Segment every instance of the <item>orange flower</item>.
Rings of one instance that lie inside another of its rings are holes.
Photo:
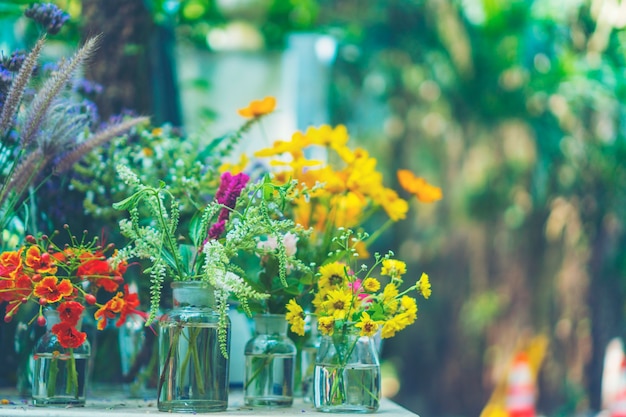
[[[124,292],[123,305],[120,312],[120,316],[117,322],[116,321],[116,326],[119,327],[125,322],[128,314],[137,312],[135,308],[139,306],[139,301],[137,293],[129,293],[129,287],[127,283],[124,287]]]
[[[125,305],[125,300],[121,297],[123,297],[123,293],[119,291],[116,295],[100,308],[96,312],[94,316],[98,321],[97,328],[102,331],[106,326],[108,319],[113,319],[116,315],[122,311]]]
[[[57,276],[47,276],[35,285],[34,291],[34,295],[47,301],[47,303],[54,303],[59,301],[64,297],[72,296],[74,288],[69,279],[63,279],[59,284]]]
[[[261,100],[254,100],[249,103],[248,107],[244,108],[238,110],[238,114],[246,118],[256,118],[270,113],[274,111],[276,104],[276,98],[269,96]]]
[[[434,202],[440,200],[442,197],[442,192],[440,188],[427,183],[426,180],[420,177],[416,177],[410,170],[398,170],[397,175],[400,185],[407,191],[417,197],[419,201],[426,203]]]
[[[26,260],[25,262],[27,266],[32,268],[38,273],[46,273],[55,274],[57,270],[55,263],[55,258],[45,251],[43,254],[38,246],[32,246],[28,248],[26,255]]]

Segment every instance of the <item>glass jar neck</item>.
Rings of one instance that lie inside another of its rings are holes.
[[[260,335],[262,334],[267,335],[275,335],[286,336],[287,333],[288,323],[285,318],[285,315],[281,314],[261,314],[254,317],[255,327],[255,334]]]
[[[210,284],[200,281],[176,281],[171,283],[173,302],[174,307],[211,307],[215,305],[215,300],[213,288]]]
[[[48,308],[44,309],[43,314],[46,320],[46,330],[51,330],[53,326],[61,322],[59,312],[55,309]]]

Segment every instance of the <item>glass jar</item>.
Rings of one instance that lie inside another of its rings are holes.
[[[220,316],[215,309],[214,290],[208,283],[197,281],[178,281],[171,284],[173,292],[173,309],[160,318],[159,343],[159,380],[157,402],[159,411],[198,413],[204,412],[225,411],[228,405],[228,360],[222,352],[219,337]],[[226,316],[226,353],[228,353],[230,337],[230,322]]]
[[[317,329],[317,317],[308,315],[307,318],[311,316],[310,323],[310,329],[307,335],[307,338],[303,345],[301,353],[301,362],[302,396],[305,403],[313,403],[313,381],[316,359],[320,344],[320,335]]]
[[[88,379],[88,360],[91,354],[91,348],[88,340],[76,348],[65,348],[61,346],[57,337],[52,331],[52,327],[60,321],[59,312],[55,310],[45,310],[44,315],[46,319],[46,331],[36,344],[33,352],[34,366],[32,386],[32,398],[34,406],[85,406],[86,390]]]
[[[254,337],[248,341],[245,347],[244,394],[244,403],[249,406],[261,406],[290,407],[293,402],[293,392],[296,348],[292,340],[287,337],[287,330],[288,324],[283,314],[263,314],[254,317],[255,328]]]
[[[316,410],[324,412],[343,412],[370,413],[376,411],[379,407],[381,392],[381,374],[378,355],[371,337],[359,336],[359,329],[350,328],[343,331],[336,331],[332,336],[322,335],[315,366],[313,386],[313,404]]]

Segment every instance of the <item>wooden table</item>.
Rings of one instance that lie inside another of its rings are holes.
[[[0,390],[0,400],[8,400],[10,404],[0,405],[0,417],[33,416],[62,417],[82,416],[97,417],[126,416],[153,415],[189,416],[189,413],[166,413],[158,411],[156,398],[136,399],[124,398],[122,394],[108,389],[97,389],[93,392],[89,393],[85,407],[56,408],[48,407],[34,407],[29,399],[20,399],[15,391],[5,390]],[[273,416],[278,415],[283,416],[322,415],[313,409],[311,404],[304,403],[301,398],[296,399],[293,406],[289,408],[252,408],[244,406],[242,393],[240,390],[230,391],[229,400],[229,406],[226,412],[210,413],[205,414],[226,415]],[[394,416],[418,416],[388,399],[382,399],[380,408],[375,414]]]

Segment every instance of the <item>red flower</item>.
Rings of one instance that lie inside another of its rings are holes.
[[[120,312],[120,317],[116,323],[116,326],[119,327],[125,322],[128,314],[131,313],[135,313],[136,309],[139,305],[139,299],[137,293],[129,293],[129,287],[127,283],[124,287],[124,297],[123,301],[124,301],[122,308]]]
[[[55,262],[55,258],[51,256],[47,252],[41,253],[39,246],[32,246],[27,249],[25,262],[27,266],[34,269],[38,273],[44,273],[55,274],[57,270],[57,267]]]
[[[85,308],[83,305],[78,302],[74,301],[65,301],[58,306],[57,310],[59,314],[61,321],[65,322],[73,326],[77,324],[80,317]]]
[[[34,292],[35,296],[46,299],[48,303],[52,303],[60,301],[64,297],[72,296],[74,288],[69,279],[63,279],[59,284],[57,276],[47,276],[35,285]]]
[[[83,332],[80,332],[73,326],[66,322],[62,321],[52,327],[52,331],[57,337],[62,347],[67,348],[76,348],[82,345],[85,342],[87,334]]]
[[[107,292],[115,292],[119,286],[118,280],[116,279],[119,274],[111,269],[109,262],[105,259],[104,254],[100,251],[93,253],[84,253],[80,255],[81,265],[78,267],[76,275],[81,278],[89,280],[95,283],[96,286],[104,288]]]
[[[21,251],[12,251],[0,254],[0,302],[5,301],[9,301],[16,298],[15,292],[9,291],[16,287],[16,277],[19,277],[23,271],[21,255]]]

